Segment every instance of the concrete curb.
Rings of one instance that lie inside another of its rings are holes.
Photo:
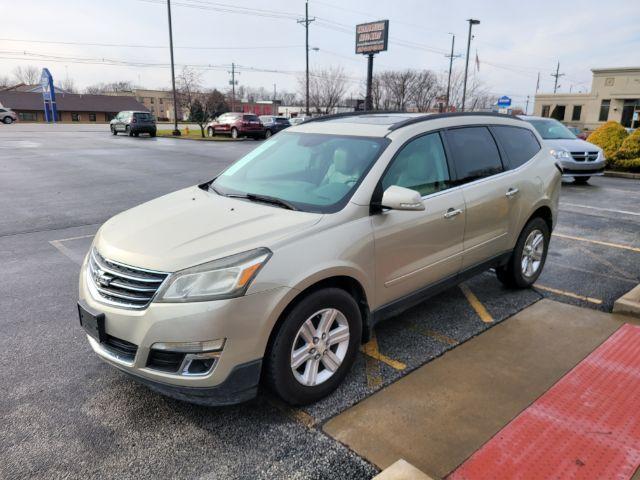
[[[375,476],[372,480],[436,480],[415,467],[408,462],[402,459],[400,459]]]
[[[604,173],[605,176],[612,177],[622,178],[633,179],[640,179],[640,173],[623,172],[617,171],[606,170]]]
[[[640,284],[639,284],[614,302],[613,313],[620,313],[634,316],[640,318]]]

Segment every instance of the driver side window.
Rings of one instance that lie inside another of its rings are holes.
[[[385,174],[382,180],[383,191],[393,185],[404,187],[417,191],[423,196],[447,189],[452,186],[442,141],[439,133],[432,133],[420,137],[405,145],[396,156],[391,166]]]

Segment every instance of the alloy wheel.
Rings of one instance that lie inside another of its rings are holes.
[[[543,233],[540,230],[536,229],[530,232],[525,241],[523,248],[521,259],[521,271],[524,276],[529,278],[535,275],[539,269],[542,261],[545,245]]]
[[[299,383],[306,386],[316,386],[328,380],[339,368],[342,364],[348,351],[350,334],[348,321],[343,313],[334,308],[327,308],[319,311],[307,318],[298,331],[294,340],[291,351],[290,363],[294,376]]]

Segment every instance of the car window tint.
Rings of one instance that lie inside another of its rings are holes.
[[[503,168],[497,146],[487,127],[464,127],[448,130],[446,134],[448,143],[459,181],[463,183],[490,176],[503,171]]]
[[[395,185],[415,190],[424,196],[450,187],[451,183],[445,154],[440,135],[437,132],[419,137],[404,146],[396,156],[391,166],[384,175],[382,182],[383,189]]]
[[[534,134],[529,130],[524,128],[505,126],[495,126],[493,129],[497,138],[508,158],[511,168],[517,168],[532,158],[541,148]]]
[[[259,121],[259,118],[255,115],[244,115],[243,120],[246,121]]]

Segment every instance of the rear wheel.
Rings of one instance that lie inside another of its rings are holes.
[[[233,139],[237,139],[238,137],[238,130],[236,128],[232,128],[231,131],[231,136]]]
[[[150,133],[150,137],[156,137],[157,132],[156,130],[152,130]]]
[[[131,130],[129,126],[126,126],[125,128],[125,132],[129,137],[133,136],[133,132]]]
[[[496,273],[499,280],[506,286],[512,288],[527,288],[535,283],[542,271],[546,259],[550,235],[549,228],[545,220],[539,217],[532,219],[526,224],[519,237],[509,261],[506,265],[496,268]]]
[[[3,121],[6,124],[11,124],[13,122],[13,118],[12,117],[6,116]]]
[[[294,405],[303,405],[317,401],[332,392],[342,381],[354,362],[361,337],[362,321],[359,308],[353,297],[343,290],[335,288],[328,288],[312,293],[304,298],[287,314],[276,335],[266,356],[265,379],[269,386],[285,401]]]
[[[271,130],[266,130],[264,135],[265,139],[271,138],[272,134]]]
[[[114,126],[111,126],[110,129],[111,129],[111,133],[114,135],[117,135],[117,132]]]
[[[213,128],[211,127],[210,126],[207,130],[209,138],[210,137],[211,137],[215,136],[215,132]]]
[[[590,177],[588,176],[585,176],[581,177],[574,177],[574,183],[581,185],[587,184],[590,179]]]

